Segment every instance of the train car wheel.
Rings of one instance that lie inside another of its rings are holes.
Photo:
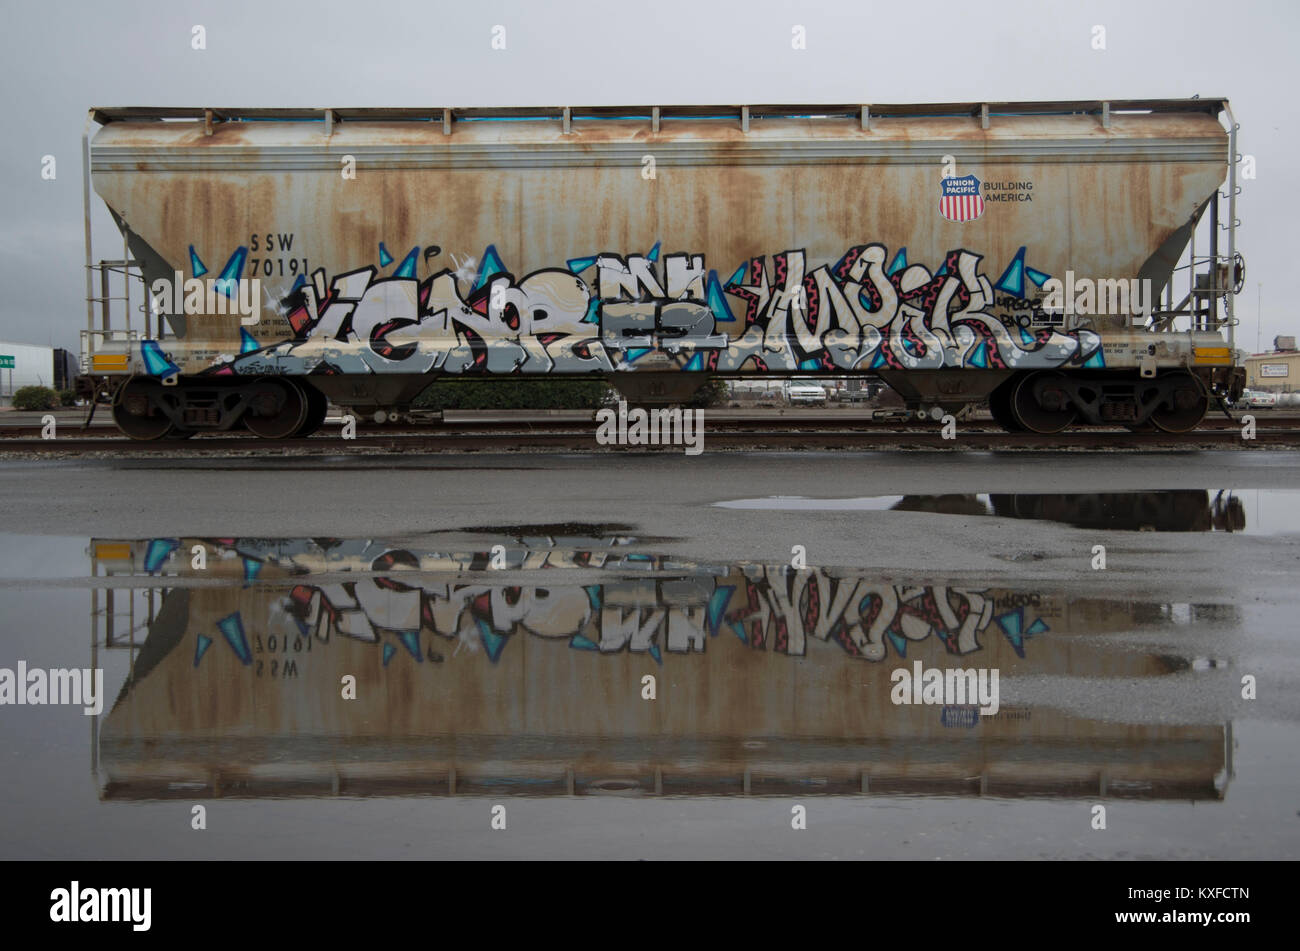
[[[306,395],[307,405],[307,412],[303,423],[294,434],[297,437],[309,436],[318,430],[324,422],[328,408],[328,398],[315,387],[308,383],[303,383],[299,386]]]
[[[1189,373],[1178,373],[1174,375],[1169,397],[1153,410],[1149,421],[1162,431],[1170,433],[1184,433],[1195,429],[1203,419],[1208,409],[1209,399],[1201,382]]]
[[[257,392],[250,401],[250,405],[243,418],[244,425],[257,436],[268,439],[282,439],[292,437],[304,423],[308,410],[308,402],[302,389],[291,381],[271,378],[259,382]]]
[[[1053,382],[1060,378],[1054,374],[1039,372],[1028,375],[1016,385],[1011,398],[1011,410],[1018,424],[1029,432],[1047,435],[1059,433],[1075,422],[1078,413],[1068,404],[1068,398],[1063,388]]]
[[[1023,431],[1023,427],[1018,423],[1013,412],[1011,403],[1014,390],[1015,380],[1008,380],[997,387],[990,393],[988,401],[990,412],[995,422],[1006,431],[1011,432]]]
[[[164,389],[161,383],[147,378],[132,378],[121,386],[115,396],[112,408],[112,416],[118,428],[131,439],[142,441],[150,441],[164,438],[173,427],[172,421],[161,409],[159,405],[164,395]]]

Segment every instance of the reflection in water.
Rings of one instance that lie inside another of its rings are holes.
[[[1118,649],[1091,635],[1156,623],[1236,623],[1231,605],[1154,605],[977,586],[914,585],[843,569],[687,562],[635,550],[633,537],[515,537],[448,551],[363,540],[159,539],[91,542],[95,574],[112,580],[92,594],[97,647],[129,649],[131,670],[97,734],[96,765],[104,798],[501,793],[714,794],[841,792],[1220,798],[1230,771],[1230,734],[1225,725],[1136,725],[1090,718],[1006,702],[994,717],[975,716],[970,707],[893,705],[890,673],[899,666],[997,669],[1005,679],[1021,674],[1142,680],[1185,669],[1189,659]],[[114,628],[124,605],[144,604],[144,642],[137,647]],[[343,697],[347,677],[355,678],[355,700]]]
[[[716,503],[722,507],[775,510],[848,511],[881,509],[967,516],[988,516],[1048,520],[1083,528],[1114,530],[1177,532],[1240,532],[1246,529],[1245,508],[1237,494],[1222,489],[1213,495],[1205,489],[1138,492],[1047,494],[951,494],[891,496],[838,499],[816,499],[782,496],[765,499],[742,499]]]

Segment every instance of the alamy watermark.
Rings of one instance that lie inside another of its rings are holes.
[[[55,668],[47,670],[36,668],[29,669],[25,661],[19,661],[16,669],[0,668],[0,705],[81,705],[86,716],[95,716],[102,711],[104,698],[102,669]]]
[[[174,271],[174,279],[158,278],[151,286],[151,299],[155,313],[175,315],[240,315],[242,325],[256,325],[260,319],[261,297],[261,282],[259,278],[245,279],[223,278],[205,280],[197,278],[184,279],[181,271]]]
[[[629,410],[625,401],[619,400],[617,411],[608,407],[598,410],[596,414],[597,423],[596,440],[601,445],[625,445],[638,446],[684,445],[686,455],[699,455],[703,452],[704,432],[704,411],[678,408],[647,410],[639,407]]]
[[[897,667],[891,674],[891,701],[897,705],[921,704],[947,706],[978,705],[980,716],[993,716],[999,711],[999,669],[976,668],[924,668],[920,660],[914,662],[912,670]]]
[[[51,896],[50,921],[65,923],[90,922],[130,922],[135,932],[149,931],[151,924],[151,888],[83,888],[74,879],[68,888],[53,889]]]
[[[1138,314],[1149,318],[1155,303],[1150,279],[1102,279],[1076,278],[1073,271],[1067,271],[1064,281],[1050,277],[1042,286],[1047,295],[1042,304],[1044,310],[1072,315],[1111,315]]]

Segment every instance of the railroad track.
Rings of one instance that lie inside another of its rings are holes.
[[[479,438],[492,433],[554,433],[593,434],[596,426],[594,410],[526,411],[486,411],[468,410],[431,414],[428,420],[382,426],[364,421],[357,421],[357,439],[423,436],[469,435]],[[780,432],[864,435],[868,433],[938,433],[938,423],[873,416],[872,411],[797,409],[765,410],[708,409],[705,414],[706,434]],[[101,416],[90,427],[83,428],[81,418],[67,414],[58,421],[58,443],[65,444],[71,440],[129,442]],[[0,421],[0,447],[26,439],[37,440],[43,426],[33,419],[6,425]],[[1255,411],[1257,433],[1300,428],[1300,414]],[[199,435],[185,441],[162,441],[161,446],[193,445],[196,438],[205,441],[243,439],[253,445],[271,445],[246,433],[212,433]],[[1219,414],[1208,415],[1196,432],[1217,431],[1241,432],[1240,412],[1235,420]],[[985,415],[958,422],[958,434],[985,432],[1006,435]],[[339,439],[334,430],[341,422],[331,416],[321,434],[313,438]],[[1060,437],[1107,433],[1128,434],[1128,430],[1084,429]],[[1164,434],[1150,433],[1147,438],[1165,438]]]
[[[69,435],[47,440],[36,437],[0,438],[0,454],[103,453],[134,456],[203,456],[235,453],[313,455],[401,454],[446,451],[500,451],[504,450],[684,452],[684,446],[603,446],[596,443],[594,423],[584,428],[569,424],[566,431],[521,428],[517,423],[509,431],[476,427],[472,430],[361,432],[354,439],[343,440],[337,432],[325,432],[306,439],[266,440],[246,434],[204,434],[182,441],[136,442],[111,432],[98,436]],[[1135,433],[1124,430],[1085,430],[1048,436],[1028,433],[1006,433],[987,424],[959,426],[955,439],[944,439],[938,427],[916,429],[808,427],[803,423],[774,429],[770,421],[765,426],[705,427],[703,450],[892,449],[939,449],[963,451],[1033,449],[1082,450],[1190,450],[1216,448],[1300,447],[1300,427],[1259,427],[1254,440],[1243,440],[1238,427],[1203,428],[1186,434]]]

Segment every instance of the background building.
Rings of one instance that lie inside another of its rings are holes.
[[[1274,338],[1274,349],[1268,352],[1246,356],[1243,362],[1247,370],[1246,388],[1280,393],[1300,391],[1300,353],[1296,347],[1296,338],[1292,336],[1279,336]]]

